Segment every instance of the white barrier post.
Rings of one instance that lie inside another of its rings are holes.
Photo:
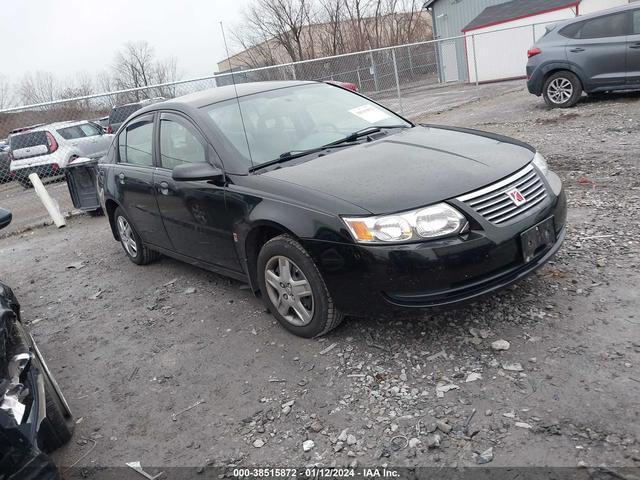
[[[28,177],[34,187],[36,193],[44,205],[53,221],[58,228],[64,227],[66,223],[64,218],[60,212],[58,206],[47,192],[37,173],[31,173]]]

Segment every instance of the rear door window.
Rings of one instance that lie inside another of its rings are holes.
[[[581,30],[585,22],[577,22],[566,26],[559,31],[560,34],[566,37],[574,39],[579,38]]]
[[[90,123],[87,123],[79,125],[79,127],[82,131],[87,137],[100,135],[100,131],[98,127],[95,125]]]
[[[120,135],[118,140],[119,146],[120,162],[149,167],[153,165],[153,116],[145,116],[130,123]]]
[[[67,140],[71,140],[85,137],[85,134],[78,124],[74,126],[58,129],[57,131],[63,138]]]
[[[628,12],[623,12],[604,16],[585,21],[584,25],[582,28],[580,37],[584,39],[606,38],[611,37],[624,36],[628,34]]]
[[[640,34],[640,10],[635,10],[632,12],[633,20],[633,33],[636,34]]]

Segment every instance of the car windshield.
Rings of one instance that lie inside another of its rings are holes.
[[[15,151],[16,150],[42,145],[48,145],[46,134],[44,131],[34,131],[36,132],[23,133],[25,134],[14,135],[10,137],[10,141],[11,149]]]
[[[377,127],[408,127],[412,125],[391,112],[360,96],[336,87],[322,84],[309,84],[264,92],[239,98],[240,110],[236,98],[204,107],[216,126],[246,162],[248,166],[255,166],[272,161],[289,152],[301,151],[318,148],[339,141],[356,132]]]

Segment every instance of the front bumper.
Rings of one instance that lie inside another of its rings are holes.
[[[363,315],[402,308],[428,308],[443,307],[470,301],[513,284],[542,266],[558,251],[565,237],[566,197],[563,191],[535,214],[508,226],[472,229],[466,236],[413,244],[382,246],[351,245],[315,240],[303,240],[304,246],[314,259],[320,270],[337,308],[346,314]],[[555,243],[549,246],[528,263],[524,262],[520,238],[521,233],[549,217],[553,217],[556,236]]]

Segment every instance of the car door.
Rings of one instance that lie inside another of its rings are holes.
[[[627,61],[627,83],[635,87],[636,86],[640,85],[640,9],[630,11],[631,15],[632,31],[628,38]]]
[[[118,161],[112,170],[115,177],[117,192],[116,199],[131,221],[136,231],[140,235],[144,242],[161,247],[171,249],[171,244],[162,222],[155,197],[155,191],[153,182],[154,170],[154,114],[148,114],[136,118],[130,121],[117,137],[118,154]]]
[[[78,126],[83,131],[84,137],[82,140],[82,151],[84,155],[94,158],[104,156],[108,148],[111,138],[104,136],[101,129],[95,124],[87,122]]]
[[[241,271],[230,226],[226,222],[225,187],[208,181],[173,181],[172,176],[173,168],[181,164],[188,163],[211,162],[214,166],[221,167],[215,152],[190,120],[183,116],[175,113],[164,112],[159,116],[158,163],[154,178],[158,206],[168,235],[177,253],[233,270]]]
[[[624,85],[626,81],[627,48],[627,35],[629,31],[629,19],[628,12],[620,12],[590,19],[584,21],[576,38],[570,38],[566,46],[566,51],[568,60],[578,66],[582,73],[586,90],[601,87],[612,87]]]

